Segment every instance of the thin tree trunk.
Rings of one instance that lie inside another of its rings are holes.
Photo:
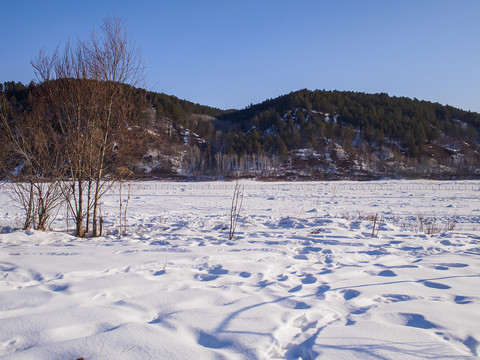
[[[125,207],[124,216],[124,234],[126,237],[127,233],[127,215],[128,205],[131,195],[131,184],[129,184],[128,187],[128,195]]]
[[[87,201],[87,205],[86,224],[86,228],[85,232],[88,234],[89,233],[90,217],[91,211],[90,213],[91,203],[91,194],[92,182],[91,178],[89,178],[88,183],[88,190],[87,194],[88,196]],[[94,227],[95,229],[95,224]]]
[[[120,216],[119,220],[120,222],[119,224],[120,236],[122,236],[122,183],[120,179],[119,196],[119,202]]]
[[[96,184],[95,185],[94,202],[93,207],[93,223],[92,236],[94,237],[98,236],[97,231],[98,227],[97,226],[98,219],[97,221],[98,213],[100,186],[100,181],[97,180]]]
[[[84,237],[85,234],[83,226],[84,217],[83,212],[83,186],[81,178],[77,178],[78,184],[78,197],[76,207],[77,207],[75,216],[76,224],[76,236],[80,237]]]
[[[100,197],[101,185],[103,173],[104,160],[106,144],[108,140],[108,132],[106,132],[103,139],[103,144],[99,156],[99,164],[95,187],[95,191],[93,209],[93,232],[92,236],[94,237],[98,236],[97,231],[98,204]]]
[[[28,203],[26,211],[26,218],[24,223],[23,230],[26,230],[31,228],[32,224],[33,211],[34,195],[34,186],[33,182],[30,182],[29,197]]]

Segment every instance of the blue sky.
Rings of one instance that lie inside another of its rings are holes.
[[[0,0],[2,33],[0,37],[0,82],[15,80],[27,83],[35,77],[29,61],[43,48],[50,51],[69,40],[86,39],[94,27],[99,29],[105,16],[116,16],[122,20],[129,36],[140,48],[146,68],[145,87],[150,90],[161,92],[206,105],[222,108],[240,108],[302,88],[315,89],[360,91],[369,93],[386,92],[391,95],[413,97],[480,112],[480,0],[324,0],[204,0],[146,1],[142,0],[14,1]]]

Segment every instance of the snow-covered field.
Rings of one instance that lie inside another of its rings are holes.
[[[382,181],[366,183],[343,182],[327,183],[274,183],[244,182],[244,199],[235,239],[228,241],[228,228],[234,183],[180,183],[146,182],[133,184],[128,209],[127,236],[118,237],[119,210],[118,186],[104,198],[102,210],[108,235],[93,239],[78,239],[68,234],[67,221],[60,214],[49,233],[15,230],[21,225],[22,213],[10,199],[6,187],[0,188],[0,222],[3,232],[0,236],[0,358],[11,359],[253,359],[465,359],[480,356],[480,182]]]

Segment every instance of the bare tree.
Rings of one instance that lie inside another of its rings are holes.
[[[94,30],[88,41],[79,41],[73,46],[68,43],[63,52],[55,51],[50,55],[40,52],[37,58],[31,61],[38,79],[42,84],[42,95],[50,106],[56,126],[64,142],[66,173],[70,180],[63,192],[69,202],[69,208],[74,216],[76,225],[76,236],[84,236],[91,218],[92,226],[92,236],[98,236],[98,223],[99,201],[114,179],[116,142],[126,134],[132,119],[139,116],[141,99],[133,86],[139,84],[142,79],[143,68],[137,48],[128,40],[119,20],[107,18],[102,26],[100,36]]]
[[[14,198],[25,210],[24,230],[33,227],[39,230],[46,230],[53,219],[56,209],[61,205],[62,195],[60,189],[60,178],[59,174],[61,153],[57,137],[49,122],[44,121],[43,112],[43,103],[32,95],[30,100],[31,110],[12,110],[2,93],[0,101],[0,120],[1,124],[5,158],[2,162],[2,168],[13,189]]]
[[[96,131],[98,150],[94,154],[92,165],[95,185],[93,207],[93,236],[97,236],[97,220],[99,199],[103,193],[102,181],[107,166],[105,162],[107,153],[114,151],[115,131],[129,123],[130,117],[140,115],[135,110],[135,103],[132,88],[124,84],[137,85],[141,79],[142,69],[139,53],[128,40],[126,34],[122,31],[121,22],[117,19],[107,19],[102,28],[104,36],[98,39],[93,32],[90,41],[82,44],[83,49],[89,65],[93,80],[102,85],[97,87],[99,96],[102,100],[100,111],[95,112]]]

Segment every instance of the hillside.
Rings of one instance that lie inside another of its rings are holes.
[[[349,92],[300,90],[241,110],[220,115],[216,120],[216,137],[208,139],[236,172],[272,177],[329,179],[334,178],[417,177],[474,177],[479,175],[479,144],[480,114],[415,99],[391,97],[386,94],[369,94]]]
[[[384,93],[372,94],[350,92],[300,90],[239,110],[223,110],[194,103],[171,96],[137,89],[144,109],[138,119],[133,119],[129,131],[128,146],[119,146],[117,157],[137,177],[217,178],[246,177],[281,179],[369,179],[385,177],[459,178],[478,178],[480,174],[480,114],[421,100],[390,96]],[[24,86],[20,83],[4,83],[2,90],[14,109],[28,109],[30,94],[35,85]]]

